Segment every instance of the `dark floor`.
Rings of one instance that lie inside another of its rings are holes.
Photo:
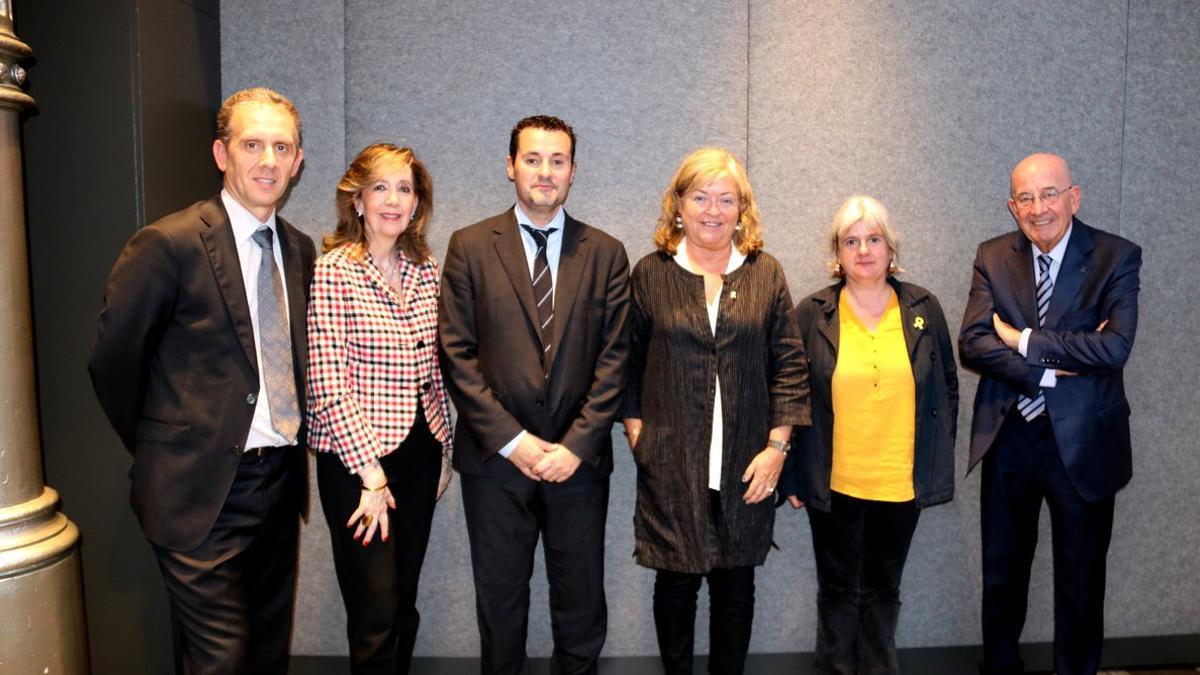
[[[1200,635],[1110,639],[1106,640],[1102,675],[1200,675]],[[904,649],[900,651],[900,671],[906,675],[975,675],[981,650],[976,646]],[[812,671],[812,654],[752,654],[747,661],[746,675],[810,675]],[[411,670],[412,675],[478,675],[479,663],[477,658],[415,658]],[[601,658],[599,675],[661,675],[662,671],[657,656]],[[349,675],[349,665],[344,657],[295,656],[292,660],[290,675]],[[1022,645],[1022,654],[1032,674],[1049,675],[1051,648],[1049,644]],[[531,659],[532,675],[548,675],[550,671],[548,659]],[[706,673],[705,657],[697,657],[695,673]]]

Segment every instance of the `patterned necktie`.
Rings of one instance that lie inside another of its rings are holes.
[[[1039,278],[1036,289],[1037,312],[1039,329],[1044,325],[1049,303],[1053,288],[1053,282],[1050,276],[1051,256],[1041,253],[1038,257],[1039,273]],[[1031,421],[1045,410],[1045,401],[1043,392],[1040,388],[1035,397],[1031,398],[1020,396],[1018,400],[1018,410],[1027,421]]]
[[[543,348],[543,362],[551,347],[550,338],[554,314],[553,305],[553,283],[546,252],[548,237],[556,228],[541,230],[522,224],[523,228],[532,236],[537,247],[532,274],[532,284],[540,321],[540,330]]]
[[[293,355],[287,319],[287,307],[282,285],[276,267],[273,251],[273,232],[268,228],[256,230],[252,237],[261,249],[261,260],[257,277],[257,308],[262,368],[268,394],[271,423],[274,429],[290,441],[295,439],[300,425],[299,409],[293,369]]]

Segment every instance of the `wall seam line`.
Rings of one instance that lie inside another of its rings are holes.
[[[1128,112],[1129,84],[1129,47],[1132,33],[1131,28],[1132,4],[1133,0],[1127,0],[1126,5],[1123,65],[1123,78],[1120,135],[1120,149],[1118,161],[1118,179],[1119,177],[1116,233],[1120,234],[1124,233],[1124,194],[1125,190],[1124,177],[1124,166],[1127,140],[1126,129],[1126,123]]]
[[[752,161],[751,156],[751,87],[752,83],[751,62],[751,51],[752,47],[751,38],[752,23],[751,18],[752,0],[746,0],[746,51],[745,55],[746,77],[745,114],[745,132],[744,136],[745,146],[745,165],[747,173],[749,174]]]

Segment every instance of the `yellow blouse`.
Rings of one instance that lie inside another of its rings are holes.
[[[831,386],[834,423],[831,490],[857,498],[891,502],[914,500],[913,475],[915,424],[915,385],[905,339],[898,300],[893,291],[881,320],[873,331],[861,323],[851,308],[843,291],[839,300],[839,349]]]

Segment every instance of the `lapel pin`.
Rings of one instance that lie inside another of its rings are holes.
[[[925,321],[922,316],[918,316],[914,318],[913,326],[918,330],[924,330],[925,326]]]

